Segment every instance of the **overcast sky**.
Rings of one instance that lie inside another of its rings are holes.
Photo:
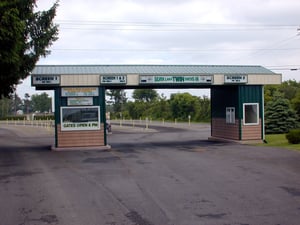
[[[59,26],[59,38],[50,49],[52,54],[40,60],[37,64],[194,64],[201,65],[205,64],[214,65],[261,65],[283,75],[283,80],[294,79],[300,82],[300,30],[300,0],[294,0],[159,0],[61,0],[55,21]],[[23,97],[26,92],[31,92],[29,78],[18,89],[19,96]],[[38,10],[49,9],[54,2],[49,0],[37,0]],[[299,69],[295,72],[289,69]],[[164,90],[167,94],[171,92]],[[193,89],[192,94],[196,93]]]

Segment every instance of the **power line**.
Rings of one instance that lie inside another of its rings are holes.
[[[262,51],[283,51],[300,50],[300,48],[284,48],[278,49],[280,48],[274,49],[224,49],[126,49],[106,48],[53,48],[53,50],[58,51],[79,51],[96,52],[100,51],[105,52],[168,52],[177,53],[175,52],[182,53],[202,53],[209,52],[241,52]]]
[[[224,26],[245,27],[293,27],[297,26],[298,28],[299,24],[245,24],[215,23],[206,23],[186,22],[142,22],[110,21],[97,21],[89,20],[91,21],[85,20],[57,20],[55,21],[61,24],[93,25],[122,25],[129,26],[127,25],[146,26],[188,26],[186,25],[193,26]]]
[[[265,66],[265,67],[271,70],[279,70],[277,71],[282,70],[296,71],[300,70],[300,65],[274,65],[272,66],[269,65]]]
[[[56,21],[61,25],[61,29],[78,30],[116,30],[139,31],[162,31],[166,32],[171,31],[225,31],[229,32],[238,31],[256,31],[275,30],[279,30],[296,29],[298,26],[298,24],[224,24],[211,24],[199,23],[177,22],[133,22],[111,21],[97,21],[63,20]]]

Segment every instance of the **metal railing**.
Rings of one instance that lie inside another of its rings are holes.
[[[23,119],[25,120],[0,120],[0,125],[7,125],[24,126],[42,127],[47,128],[54,128],[54,124],[55,124],[54,120],[29,120]]]

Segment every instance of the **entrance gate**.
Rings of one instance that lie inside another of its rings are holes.
[[[217,138],[246,141],[251,140],[264,140],[264,119],[263,84],[281,84],[281,74],[277,74],[261,66],[241,66],[199,65],[37,65],[32,73],[32,85],[38,90],[54,90],[55,96],[55,148],[80,147],[98,147],[107,145],[106,137],[105,98],[105,90],[112,88],[132,89],[137,88],[166,88],[170,89],[197,88],[211,88],[211,138]]]

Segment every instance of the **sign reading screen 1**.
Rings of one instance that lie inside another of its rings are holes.
[[[61,107],[61,130],[63,131],[86,130],[100,130],[100,107],[98,106],[87,106],[83,107]]]
[[[32,85],[59,85],[60,83],[60,76],[56,75],[35,75],[33,76],[32,77]]]

